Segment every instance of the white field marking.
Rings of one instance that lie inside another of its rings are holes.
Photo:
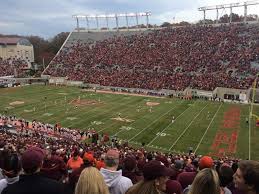
[[[128,131],[131,130],[135,130],[135,128],[127,126],[124,126],[120,127],[120,129]]]
[[[43,116],[52,116],[54,114],[52,113],[44,113]]]
[[[29,113],[29,112],[33,112],[33,109],[30,110],[24,109],[24,112]]]
[[[121,109],[122,110],[126,110],[129,108],[126,106],[125,105],[128,105],[134,102],[127,102],[129,103],[125,103],[124,106],[127,108]],[[118,107],[113,107],[108,111],[104,113],[108,113],[113,111],[112,110],[117,108]],[[102,121],[107,119],[108,121],[107,117],[102,118],[104,119],[102,119],[98,121]],[[116,113],[112,114],[112,116],[114,116],[118,114],[119,113]],[[91,124],[86,127],[88,128],[93,125]],[[100,132],[104,130],[104,129],[101,130],[97,132]],[[93,115],[93,117],[96,116],[97,115]],[[92,117],[88,117],[88,118],[92,118]]]
[[[221,103],[221,104],[214,115],[206,130],[203,135],[196,148],[194,152],[195,154],[198,149],[205,136],[207,133],[207,132],[209,129],[217,114],[221,107],[223,103]]]
[[[112,135],[113,136],[117,135],[121,132],[125,130],[122,129],[121,130]],[[136,119],[135,121],[131,122],[131,124],[129,126],[133,125],[135,122],[141,119],[140,117],[140,119]],[[97,132],[101,132],[107,128],[104,128],[100,130]],[[142,103],[142,101],[139,103],[137,104],[140,104]],[[108,125],[110,126],[114,125],[112,124],[113,125]],[[114,113],[113,115],[115,115]],[[125,108],[125,110],[126,110],[126,109]],[[145,115],[144,114],[144,116],[145,116]],[[105,118],[104,117],[104,119],[105,119]],[[103,119],[102,118],[102,120],[103,120]]]
[[[177,107],[175,105],[173,108],[168,111],[167,112],[156,119],[146,127],[138,133],[128,140],[130,141],[136,137],[144,131],[154,123],[156,122],[164,116],[166,115],[174,109]]]
[[[120,131],[116,132],[113,136],[117,135],[123,131],[125,130],[121,129]],[[131,126],[132,125],[137,121],[142,119],[142,116],[141,118],[136,120],[132,123],[128,126]],[[177,102],[176,105],[175,104],[174,109],[177,105]],[[183,102],[179,103],[182,104],[182,103]],[[145,116],[144,114],[143,118]],[[103,128],[103,130],[104,130],[104,129]]]
[[[15,108],[11,106],[7,106],[7,107],[4,108],[6,109],[11,109]]]
[[[76,117],[68,117],[65,119],[73,121],[74,120],[79,119]]]
[[[78,111],[74,112],[76,113],[77,112],[79,113],[73,115],[76,116],[79,118],[86,115],[91,112],[99,108],[100,107],[96,106],[95,107],[88,111],[85,111],[82,115],[82,112]],[[95,115],[97,114],[91,114],[93,115],[86,118],[90,119],[88,118],[93,118],[97,116],[98,115],[100,114]],[[107,109],[109,110],[104,113],[108,112],[107,113],[112,111],[114,108],[113,106],[111,109]],[[84,119],[80,119],[82,120],[76,123],[78,124],[82,124],[80,123],[84,122]],[[71,127],[74,123],[72,123],[67,127]],[[116,102],[112,100],[113,101],[108,102],[111,103]],[[101,121],[107,118],[102,118],[104,119],[98,120]],[[92,124],[91,124],[86,127],[88,127],[92,126]],[[130,103],[127,103],[124,105],[128,104]],[[101,114],[104,112],[100,113]]]
[[[208,105],[207,103],[200,112],[194,117],[190,123],[184,130],[180,135],[169,149],[170,150],[177,144],[180,138],[184,135],[187,130],[192,124],[194,121],[200,114]]]
[[[176,120],[180,117],[190,108],[192,107],[190,106],[187,108],[177,117],[176,118],[174,121],[174,124]],[[168,127],[166,127],[161,131],[159,132],[162,133],[170,127],[173,123],[171,122],[166,126]],[[159,136],[157,136],[153,138],[147,145],[149,145],[155,141]]]
[[[103,122],[99,121],[94,121],[90,123],[93,125],[100,125],[105,124]]]

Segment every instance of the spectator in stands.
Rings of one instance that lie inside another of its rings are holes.
[[[206,169],[201,170],[196,176],[192,184],[189,192],[187,193],[190,194],[220,194],[220,189],[219,178],[217,173],[215,170],[208,168],[204,168]]]
[[[228,194],[232,194],[232,192],[226,187],[231,184],[233,180],[233,175],[234,173],[232,169],[228,164],[225,163],[221,165],[218,171],[219,179],[220,179],[220,183],[221,189],[224,191],[221,193]]]
[[[166,192],[164,193],[169,194],[182,194],[182,190],[183,192],[181,184],[177,181],[175,180],[168,180],[166,184]]]
[[[130,180],[131,178],[132,183],[135,184],[143,178],[140,173],[141,172],[137,172],[137,167],[136,158],[133,156],[128,156],[128,157],[124,159],[123,164],[122,175],[129,178]]]
[[[244,161],[239,162],[238,168],[236,172],[233,177],[235,186],[237,188],[244,194],[259,194],[259,162],[255,161],[244,160]]]
[[[41,169],[41,173],[48,178],[50,178],[59,181],[63,179],[67,176],[67,171],[65,162],[60,157],[56,155],[56,151],[54,150],[49,149],[47,150],[46,151],[46,156]]]
[[[78,168],[83,164],[83,160],[82,159],[79,155],[79,152],[77,148],[75,151],[74,149],[74,151],[71,158],[68,160],[67,165],[68,169],[74,170]]]
[[[64,192],[63,185],[60,183],[54,180],[43,177],[39,173],[43,163],[44,156],[44,152],[42,149],[35,147],[31,147],[24,152],[21,159],[22,163],[22,167],[25,175],[21,175],[19,181],[11,185],[9,185],[3,190],[2,194],[26,194],[31,193],[44,194],[48,193],[49,194],[63,194]]]
[[[100,169],[105,167],[105,161],[104,163],[105,154],[102,154],[100,158],[96,161],[96,168],[100,170]]]
[[[149,161],[151,162],[146,163],[143,169],[143,173],[144,179],[133,186],[128,190],[126,194],[160,194],[166,191],[166,184],[173,172],[170,168],[168,168],[161,163],[162,162],[155,160]]]
[[[8,152],[7,155],[4,156],[3,161],[3,165],[2,169],[4,177],[4,179],[1,179],[0,182],[0,194],[3,190],[5,188],[9,185],[13,184],[18,181],[19,181],[19,174],[21,170],[21,163],[19,158],[17,154],[16,153],[12,153]]]
[[[181,183],[183,190],[184,188],[184,193],[188,193],[190,191],[191,187],[192,184],[194,180],[197,175],[197,172],[182,172],[182,173],[178,175],[177,180]],[[212,158],[208,156],[203,156],[199,161],[199,170],[202,170],[208,168],[212,168],[214,164]]]
[[[69,177],[69,184],[72,190],[74,190],[76,185],[76,183],[77,183],[81,173],[85,168],[93,166],[94,159],[93,155],[89,153],[85,153],[83,157],[83,164],[78,168],[73,170],[73,171]]]
[[[105,168],[101,168],[101,170],[100,170],[108,187],[111,194],[124,194],[128,189],[130,187],[133,185],[131,180],[129,178],[122,176],[122,170],[118,170],[117,172],[117,169],[119,165],[119,154],[118,150],[112,149],[111,149],[106,153],[105,160]]]
[[[4,160],[3,161],[4,157],[5,153],[6,155],[6,151],[4,149],[5,143],[2,139],[0,142],[0,180],[3,179],[4,179],[4,175],[3,175],[2,171]],[[2,136],[1,139],[3,138]]]
[[[101,174],[95,167],[89,167],[85,169],[84,169],[81,174],[79,178],[79,180],[76,186],[75,193],[76,194],[109,194],[109,191],[107,186],[102,175]]]

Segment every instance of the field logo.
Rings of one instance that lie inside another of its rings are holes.
[[[103,122],[99,121],[93,121],[92,120],[91,125],[100,125],[105,124]]]
[[[70,120],[72,121],[77,119],[77,117],[68,117],[65,119]]]
[[[213,153],[210,153],[211,156],[220,157],[222,157],[226,155],[232,155],[236,153],[237,146],[238,134],[240,126],[240,107],[230,107],[228,111],[224,113],[224,119],[219,130],[218,131],[214,139],[214,141],[211,147],[211,149]]]
[[[159,136],[164,137],[168,134],[164,133],[158,132],[156,135]]]
[[[119,129],[121,130],[125,130],[128,131],[136,129],[132,127],[123,126]]]
[[[44,113],[43,116],[52,116],[54,114],[52,113]]]
[[[4,108],[7,110],[9,110],[15,108],[12,106],[8,106]]]
[[[15,101],[8,104],[12,106],[24,104],[24,101]]]
[[[25,109],[24,112],[29,113],[35,111],[33,109],[29,110]]]

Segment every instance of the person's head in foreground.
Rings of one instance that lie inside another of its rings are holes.
[[[153,160],[144,165],[143,172],[144,179],[130,188],[126,193],[127,194],[159,194],[165,191],[166,191],[166,182],[168,181],[169,177],[173,175],[173,171],[165,166],[161,162],[156,160]]]
[[[191,188],[188,194],[220,194],[220,184],[218,175],[216,171],[210,168],[206,168],[202,170],[196,175],[196,176],[191,186]]]
[[[42,166],[45,155],[44,150],[41,149],[37,147],[30,147],[32,148],[28,148],[23,154],[21,158],[22,163],[22,167],[25,174],[33,174],[39,172]]]
[[[255,161],[248,160],[244,160],[244,161],[239,162],[237,172],[233,175],[235,187],[239,190],[243,192],[245,194],[259,194],[259,162]]]
[[[109,191],[107,186],[105,182],[103,177],[97,168],[93,167],[86,167],[82,172],[79,178],[77,185],[76,184],[75,194],[109,194]]]

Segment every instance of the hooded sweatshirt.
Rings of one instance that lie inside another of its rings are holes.
[[[129,178],[122,176],[122,172],[121,170],[117,171],[112,171],[107,169],[101,168],[101,170],[100,171],[103,176],[107,186],[108,186],[110,193],[111,194],[123,194],[133,185],[131,180]]]
[[[3,189],[7,187],[9,185],[7,184],[12,184],[18,181],[19,181],[19,176],[15,176],[17,177],[10,178],[6,177],[5,179],[1,179],[0,182],[0,194],[2,193]]]

